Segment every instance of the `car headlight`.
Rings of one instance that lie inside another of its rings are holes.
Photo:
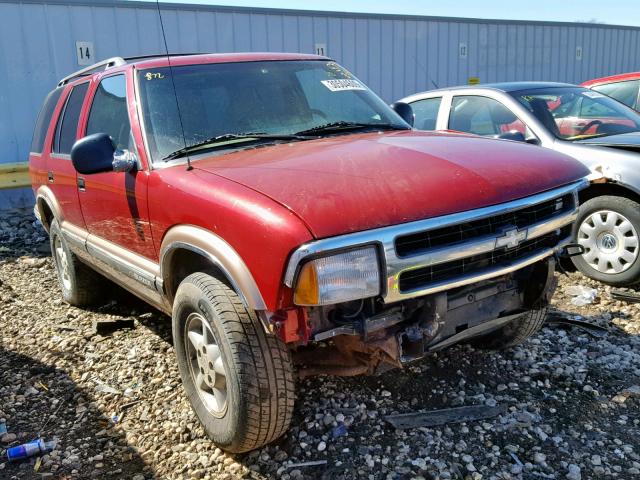
[[[380,293],[380,277],[378,257],[375,247],[367,247],[361,249],[353,250],[314,259],[305,263],[300,270],[294,293],[294,303],[303,306],[326,305],[333,304],[375,296]]]

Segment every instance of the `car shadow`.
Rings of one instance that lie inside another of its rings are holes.
[[[151,469],[126,441],[123,432],[118,430],[97,408],[91,399],[91,395],[76,384],[66,372],[0,346],[0,421],[5,422],[9,435],[8,441],[0,442],[0,478],[34,479],[53,474],[53,478],[130,478],[141,473],[147,479],[154,478]],[[38,438],[57,441],[55,449],[52,453],[13,462],[7,461],[6,449]],[[90,458],[79,453],[84,451]]]

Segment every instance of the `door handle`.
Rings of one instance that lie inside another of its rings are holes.
[[[54,181],[54,176],[52,171],[48,171],[47,174],[49,183],[53,183]]]
[[[77,180],[78,189],[81,191],[85,191],[85,179],[82,177],[78,177]]]

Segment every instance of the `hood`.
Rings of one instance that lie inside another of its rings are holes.
[[[487,139],[468,135],[402,131],[398,132],[355,134],[262,147],[207,157],[192,163],[194,167],[232,180],[262,193],[290,209],[303,220],[316,239],[459,212],[505,202],[544,191],[578,180],[590,173],[583,165],[565,155],[535,146],[511,141]]]
[[[629,132],[629,133],[609,135],[602,137],[589,138],[577,141],[575,142],[582,145],[589,145],[611,147],[640,152],[640,132]]]

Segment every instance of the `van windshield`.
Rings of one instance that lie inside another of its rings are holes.
[[[261,141],[268,141],[265,134],[271,135],[271,142],[282,141],[275,136],[294,135],[301,132],[317,134],[318,128],[351,125],[405,129],[410,128],[391,108],[346,70],[334,62],[312,60],[308,61],[271,61],[205,64],[148,69],[139,71],[137,80],[147,142],[153,161],[158,162],[185,147],[205,143],[210,139],[232,135],[263,134]],[[356,132],[355,128],[335,128],[334,133],[346,134]],[[229,142],[228,148],[242,148],[250,144]],[[181,127],[178,106],[182,122]]]

